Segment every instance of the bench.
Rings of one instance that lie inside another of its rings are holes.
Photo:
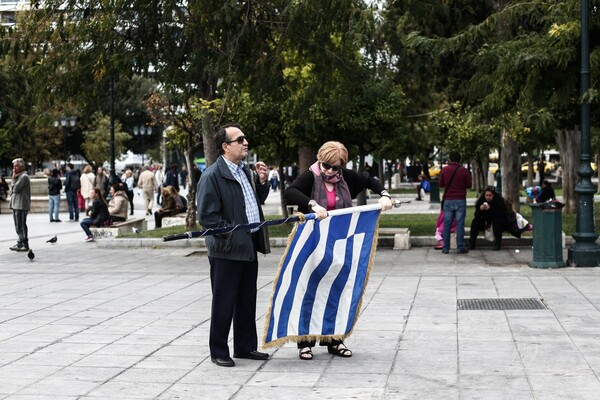
[[[185,225],[186,221],[187,213],[180,213],[170,217],[164,217],[162,220],[162,227],[168,227]]]
[[[126,233],[132,233],[134,228],[138,229],[139,231],[143,231],[147,229],[147,222],[145,218],[130,218],[125,221],[113,222],[113,224],[109,226],[105,227],[96,227],[94,226],[90,227],[90,230],[93,235],[95,239],[102,238],[112,238],[117,237]]]
[[[409,228],[379,228],[378,232],[380,236],[389,236],[393,235],[394,241],[393,249],[398,250],[409,250],[411,246],[410,239],[410,232]]]

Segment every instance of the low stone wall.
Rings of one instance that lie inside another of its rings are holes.
[[[147,221],[143,218],[132,218],[122,222],[116,222],[112,225],[107,227],[91,227],[90,229],[95,239],[108,238],[113,238],[117,237],[126,233],[133,233],[135,228],[140,231],[143,231],[147,229]]]

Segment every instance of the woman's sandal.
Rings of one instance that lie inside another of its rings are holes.
[[[299,358],[303,360],[311,360],[313,359],[313,355],[312,350],[310,347],[304,347],[306,348],[302,348],[299,352]]]
[[[334,346],[328,345],[328,350],[329,354],[337,355],[338,356],[347,358],[352,356],[352,351],[347,348],[346,347],[343,343]]]

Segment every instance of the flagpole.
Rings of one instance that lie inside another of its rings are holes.
[[[246,230],[259,229],[265,226],[273,226],[293,222],[304,222],[308,220],[312,220],[317,219],[317,215],[313,212],[308,214],[298,214],[285,218],[246,224],[240,224],[233,226],[215,228],[211,228],[201,231],[189,231],[184,233],[164,236],[163,239],[164,242],[184,239],[199,238],[212,235],[221,234],[226,234],[240,230]],[[329,211],[327,216],[334,216],[381,209],[381,205],[377,202],[376,204],[345,208]],[[394,207],[400,207],[401,204],[411,203],[411,201],[407,201],[393,200],[392,202]]]

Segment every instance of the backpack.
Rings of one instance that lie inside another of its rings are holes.
[[[81,188],[81,184],[80,179],[77,175],[78,174],[72,174],[71,177],[70,186],[70,190],[75,191],[75,192]]]

